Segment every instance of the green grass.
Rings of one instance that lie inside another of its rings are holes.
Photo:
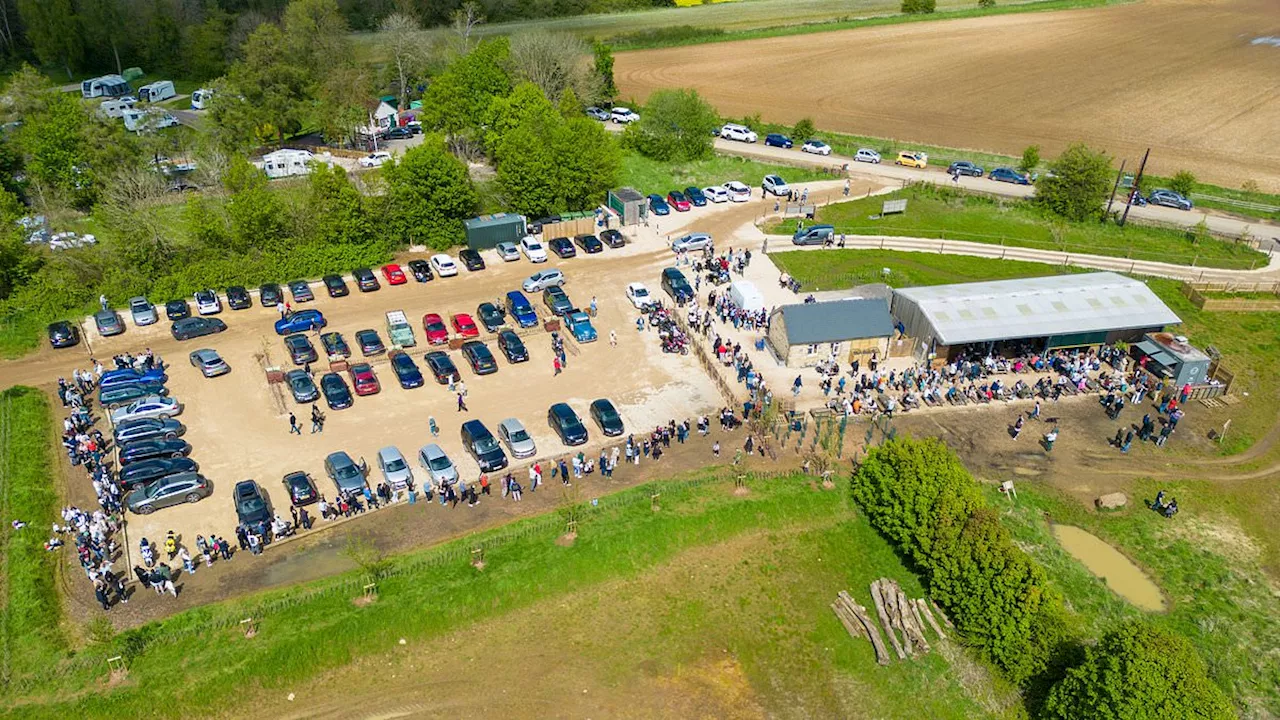
[[[1075,267],[975,257],[895,251],[833,249],[820,251],[770,252],[769,257],[781,270],[796,278],[801,283],[803,291],[830,290],[872,283],[885,283],[893,287],[924,286],[1043,276],[1086,271]]]
[[[1216,209],[1228,212],[1248,218],[1254,218],[1264,221],[1280,221],[1280,210],[1269,213],[1263,210],[1246,208],[1230,202],[1234,200],[1249,203],[1257,203],[1274,207],[1280,207],[1280,194],[1223,187],[1197,182],[1192,189],[1191,197],[1197,207]],[[1169,178],[1152,175],[1146,175],[1143,182],[1143,188],[1153,188],[1168,187],[1170,183]]]
[[[705,160],[676,163],[666,163],[646,158],[632,151],[624,151],[618,185],[632,187],[645,194],[659,193],[665,196],[670,191],[691,186],[705,187],[714,184],[722,184],[730,180],[739,180],[750,186],[757,184],[760,178],[768,174],[781,174],[791,182],[801,182],[813,180],[832,179],[832,175],[810,168],[789,167],[765,163],[733,156],[715,155]]]
[[[1051,218],[1026,201],[997,198],[953,190],[916,185],[896,193],[818,207],[815,222],[834,225],[837,232],[853,235],[884,235],[935,238],[1109,256],[1187,265],[1235,269],[1252,269],[1266,264],[1269,256],[1242,243],[1210,238],[1197,240],[1191,232],[1130,223],[1125,227],[1094,222],[1071,223]],[[874,220],[869,218],[880,213],[885,199],[909,198],[908,211]],[[791,235],[797,220],[778,221],[767,228],[768,232]]]

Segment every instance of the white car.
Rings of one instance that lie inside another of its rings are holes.
[[[458,480],[458,473],[456,467],[438,444],[432,443],[421,448],[419,454],[419,463],[433,481],[433,485],[452,484]]]
[[[165,113],[157,118],[155,122],[155,127],[158,129],[163,129],[180,125],[180,121],[171,114]]]
[[[165,419],[179,415],[182,411],[182,405],[173,398],[154,395],[150,395],[139,399],[128,405],[117,409],[112,414],[112,423],[117,426],[125,421],[143,418],[152,418]]]
[[[638,309],[643,310],[645,307],[653,302],[652,297],[646,286],[642,283],[635,282],[628,285],[626,289],[626,295],[629,301]]]
[[[723,203],[729,201],[729,193],[723,186],[712,186],[703,188],[703,194],[709,202],[716,203]]]
[[[745,126],[739,124],[729,123],[721,127],[720,137],[724,139],[749,143],[753,143],[757,142],[758,138],[756,133]]]
[[[746,202],[750,200],[750,188],[744,184],[738,181],[729,181],[723,186],[728,195],[730,200],[734,202]]]
[[[832,149],[829,145],[819,140],[811,139],[804,143],[801,149],[803,152],[820,155],[827,156],[831,155]]]
[[[449,255],[441,253],[432,256],[429,261],[433,270],[438,276],[443,277],[456,276],[458,273],[458,268],[455,260]]]
[[[496,250],[500,258],[505,262],[519,261],[521,255],[519,250],[515,244],[508,241],[497,243]]]
[[[216,293],[210,289],[198,291],[194,295],[198,314],[203,315],[208,315],[220,313],[222,309],[221,302]]]
[[[536,238],[530,235],[526,235],[520,242],[520,249],[531,263],[539,263],[546,262],[548,258],[544,245]]]
[[[378,167],[391,160],[392,156],[390,152],[382,151],[377,151],[359,159],[358,163],[360,167],[369,168]]]
[[[671,248],[673,252],[702,250],[713,244],[712,237],[708,233],[696,232],[682,236],[671,243]]]
[[[625,107],[613,107],[611,114],[612,122],[619,124],[627,124],[639,120],[639,115],[630,109]]]
[[[549,270],[539,271],[522,282],[522,289],[526,292],[538,292],[554,286],[561,286],[565,283],[565,278],[562,272],[557,269],[547,269]]]
[[[784,179],[777,175],[766,175],[762,181],[762,193],[771,193],[777,196],[783,196],[787,195],[789,191],[789,187]]]
[[[866,148],[860,148],[856,153],[854,157],[854,161],[878,164],[881,162],[881,155],[876,151]]]

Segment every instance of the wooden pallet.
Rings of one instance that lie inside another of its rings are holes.
[[[1228,403],[1223,402],[1222,398],[1205,398],[1198,401],[1207,408],[1212,408],[1225,407]]]

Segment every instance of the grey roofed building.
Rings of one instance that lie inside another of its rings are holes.
[[[889,315],[887,302],[881,299],[851,299],[828,302],[821,302],[783,306],[777,312],[782,314],[785,324],[787,342],[792,345],[819,343],[869,338],[889,337],[893,332],[893,325]]]

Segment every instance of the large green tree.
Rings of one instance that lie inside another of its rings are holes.
[[[282,31],[275,24],[263,23],[248,37],[243,49],[244,57],[232,65],[214,98],[210,112],[220,143],[226,147],[244,149],[261,142],[274,141],[282,144],[285,134],[299,130],[310,98],[310,75],[287,50]]]
[[[80,20],[72,0],[18,0],[18,10],[26,30],[26,36],[37,58],[44,64],[61,68],[66,72],[68,79],[73,78],[73,68],[79,64],[84,54],[84,42],[81,31]]]
[[[597,100],[606,103],[611,103],[618,93],[614,75],[614,58],[611,48],[607,45],[597,41],[593,46],[593,53],[594,57],[593,68],[599,79],[599,90],[600,94]]]
[[[640,120],[629,125],[623,135],[623,144],[650,158],[665,161],[683,161],[707,158],[712,154],[714,129],[719,125],[719,118],[713,107],[693,89],[661,90],[653,92],[640,115]]]
[[[376,230],[373,218],[366,208],[364,196],[349,180],[345,171],[340,167],[317,163],[308,178],[308,193],[306,205],[304,238],[324,244],[364,244],[376,239]]]
[[[33,196],[44,205],[62,203],[84,210],[89,209],[97,199],[104,180],[120,166],[138,160],[133,152],[133,141],[124,134],[122,127],[116,123],[107,123],[94,114],[73,94],[48,91],[44,105],[26,116],[17,136],[17,145],[24,156]]]
[[[458,58],[436,77],[424,95],[422,117],[425,124],[451,137],[478,127],[487,116],[494,98],[506,96],[512,88],[511,79],[505,69],[509,53],[508,41],[503,37],[483,42],[469,53]]]
[[[446,249],[464,241],[463,221],[474,215],[478,207],[478,198],[465,164],[449,152],[440,136],[428,133],[421,144],[409,150],[395,166],[384,166],[387,182],[387,201],[390,225],[398,240],[411,243],[421,243],[437,249]]]
[[[308,72],[313,81],[322,83],[334,68],[350,63],[352,59],[351,47],[347,36],[349,29],[345,20],[334,0],[292,0],[285,11],[283,21],[284,28],[283,37],[284,49],[294,63]]]
[[[1104,153],[1092,150],[1082,143],[1077,143],[1070,146],[1055,160],[1050,164],[1050,171],[1036,181],[1035,201],[1052,212],[1072,221],[1081,221],[1098,216],[1111,188],[1113,178],[1110,158]]]
[[[278,195],[270,190],[266,174],[243,158],[236,158],[231,162],[223,179],[225,187],[231,192],[226,207],[230,224],[229,249],[238,253],[244,253],[250,250],[271,250],[279,247],[288,236],[288,221],[284,206]]]

